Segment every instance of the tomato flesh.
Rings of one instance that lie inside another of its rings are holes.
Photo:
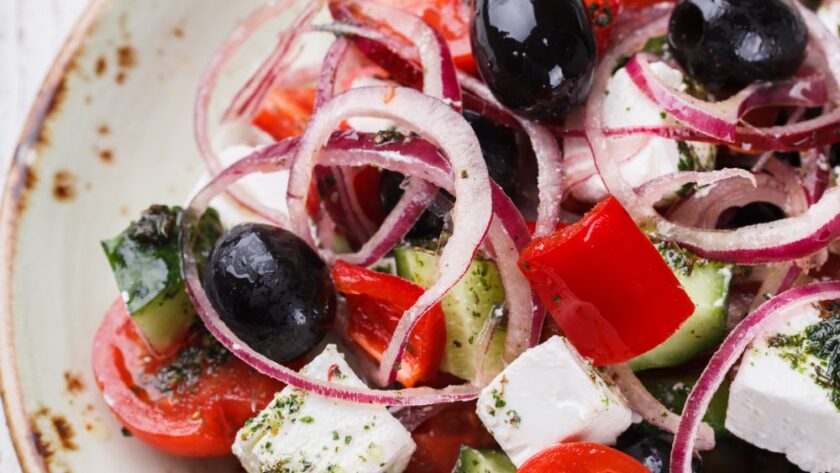
[[[451,404],[419,426],[412,434],[417,447],[405,473],[451,473],[457,461],[461,446],[466,445],[473,448],[491,448],[496,446],[496,442],[483,426],[476,413],[476,403],[472,402]]]
[[[597,444],[582,442],[572,442],[559,444],[544,450],[528,460],[516,472],[521,473],[650,473],[650,471],[632,457],[612,448]]]
[[[349,311],[348,336],[373,359],[380,360],[404,312],[412,306],[424,291],[421,287],[399,277],[372,271],[339,261],[333,268],[333,277],[336,289],[345,294]],[[408,388],[421,382],[434,380],[443,355],[446,337],[444,315],[438,304],[421,320],[410,334],[408,344],[398,372],[398,381]]]
[[[93,368],[96,381],[111,410],[131,434],[148,444],[169,454],[193,457],[204,457],[228,455],[237,430],[260,409],[264,407],[284,385],[259,373],[225,351],[203,330],[197,331],[173,355],[157,358],[146,345],[127,312],[123,303],[118,300],[109,309],[96,335],[93,351]]]
[[[279,141],[287,138],[301,135],[306,126],[313,111],[316,92],[314,88],[276,88],[270,93],[253,119],[252,123]]]
[[[524,273],[556,322],[581,354],[592,359],[597,366],[624,362],[655,347],[671,336],[694,311],[694,305],[654,246],[640,230],[618,201],[611,197],[598,205],[579,222],[531,242],[522,253],[520,263]]]

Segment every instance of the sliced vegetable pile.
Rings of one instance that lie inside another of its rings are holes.
[[[247,472],[693,472],[704,462],[715,471],[776,471],[767,465],[840,472],[834,441],[840,433],[840,270],[840,192],[836,143],[840,142],[840,2],[824,0],[816,13],[793,0],[476,0],[287,0],[268,3],[241,22],[215,54],[200,83],[195,109],[195,137],[210,176],[184,207],[153,206],[124,232],[103,244],[123,297],[107,314],[94,346],[95,374],[110,406],[129,431],[165,452],[205,457],[233,451]],[[251,35],[290,10],[297,15],[218,118],[210,114],[217,80]],[[300,66],[301,47],[323,39],[330,36],[320,68]],[[247,217],[211,209],[225,195],[250,212]]]

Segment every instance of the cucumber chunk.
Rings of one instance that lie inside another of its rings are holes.
[[[140,220],[130,223],[127,229],[112,239],[101,243],[113,271],[123,300],[136,325],[152,349],[159,353],[165,353],[186,336],[195,320],[196,313],[185,291],[180,248],[181,236],[179,227],[183,212],[180,207],[154,205],[142,213]],[[218,214],[210,208],[201,218],[193,245],[200,264],[212,250],[213,244],[223,231]]]
[[[701,369],[692,368],[687,370],[681,367],[678,372],[674,370],[656,370],[639,374],[639,379],[650,393],[666,407],[673,412],[681,414],[688,396],[700,375]],[[730,381],[725,380],[715,394],[707,410],[703,420],[709,424],[715,432],[716,436],[728,436],[732,435],[725,429],[725,421],[728,402]]]
[[[636,371],[657,368],[677,366],[688,361],[697,355],[717,345],[726,336],[726,319],[730,284],[732,277],[732,265],[703,259],[671,243],[657,243],[656,246],[696,306],[695,311],[678,331],[657,347],[629,361],[629,366]]]
[[[499,272],[494,262],[478,258],[473,262],[463,280],[444,297],[441,303],[446,322],[447,342],[441,366],[441,370],[464,379],[474,379],[476,372],[476,365],[479,349],[476,342],[489,317],[500,316],[505,299],[505,292]],[[395,254],[397,274],[423,287],[429,287],[437,277],[438,255],[428,249],[416,248],[396,248]],[[485,375],[492,377],[499,373],[504,368],[502,358],[506,333],[504,323],[500,325],[491,341],[484,367]]]
[[[475,449],[465,446],[461,446],[459,457],[455,467],[452,473],[516,473],[516,468],[507,456],[503,452],[489,449]]]

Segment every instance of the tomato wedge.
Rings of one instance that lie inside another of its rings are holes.
[[[196,330],[183,346],[170,356],[158,358],[148,348],[127,312],[122,301],[118,300],[109,309],[96,335],[93,350],[93,368],[96,381],[111,410],[131,434],[150,445],[169,454],[192,457],[202,457],[228,455],[237,430],[260,409],[264,407],[284,385],[259,373],[225,351],[204,329]]]
[[[404,312],[412,306],[424,291],[421,287],[399,277],[372,271],[364,268],[339,261],[333,268],[333,278],[336,289],[345,294],[349,311],[348,336],[369,355],[379,362]],[[398,374],[398,381],[408,388],[420,382],[433,380],[437,374],[445,346],[446,334],[443,312],[438,304],[420,321],[411,334]]]
[[[459,455],[461,446],[465,445],[474,448],[490,448],[496,446],[496,442],[483,425],[477,415],[475,402],[452,403],[441,411],[427,420],[412,432],[412,437],[416,444],[417,448],[409,464],[405,473],[451,473]]]
[[[572,442],[559,444],[544,450],[528,460],[518,469],[516,473],[650,473],[650,471],[633,458],[617,450],[602,445],[583,442]]]
[[[579,222],[531,242],[522,253],[520,264],[524,273],[556,322],[582,355],[592,359],[597,366],[624,362],[657,346],[673,334],[694,311],[693,303],[656,249],[616,199],[611,197],[598,205]]]

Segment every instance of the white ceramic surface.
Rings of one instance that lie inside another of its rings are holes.
[[[235,463],[225,460],[197,462],[166,457],[123,435],[100,397],[91,373],[91,342],[99,321],[117,291],[97,241],[116,233],[151,202],[181,203],[203,171],[192,138],[192,104],[199,75],[211,53],[236,22],[261,1],[257,0],[94,0],[80,21],[50,73],[29,118],[10,172],[0,216],[0,239],[5,271],[0,274],[0,386],[14,442],[25,472],[134,472],[235,471]],[[273,27],[258,34],[221,80],[219,105],[258,62],[258,54],[271,44],[275,30],[294,13],[290,12]]]

